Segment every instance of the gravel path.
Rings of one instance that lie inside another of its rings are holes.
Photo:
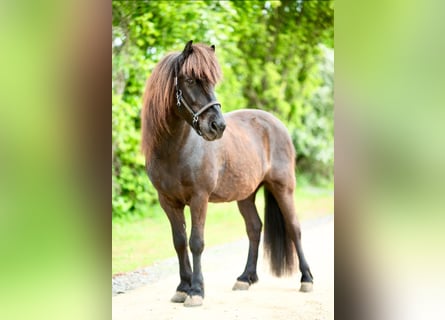
[[[334,283],[334,230],[333,215],[321,218],[303,222],[302,227],[303,246],[314,277],[314,291],[310,293],[299,293],[299,273],[289,278],[275,278],[270,275],[260,253],[258,265],[259,282],[246,291],[232,291],[231,289],[236,279],[244,268],[247,256],[248,240],[244,240],[205,249],[202,258],[202,265],[206,288],[206,295],[203,307],[193,308],[185,308],[180,304],[174,304],[169,302],[179,281],[178,266],[176,256],[143,269],[113,277],[112,282],[113,298],[112,319],[213,319],[278,319],[333,319]]]

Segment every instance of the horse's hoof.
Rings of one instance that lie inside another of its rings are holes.
[[[309,292],[313,290],[313,283],[309,282],[301,282],[300,292]]]
[[[188,295],[185,292],[177,291],[173,297],[171,298],[171,302],[176,303],[183,303],[186,299]]]
[[[250,286],[248,282],[236,281],[236,282],[233,287],[232,290],[236,291],[237,290],[248,290]]]
[[[203,303],[203,299],[202,297],[198,295],[193,295],[195,296],[187,296],[186,300],[185,298],[184,306],[187,307],[192,307],[201,306]]]

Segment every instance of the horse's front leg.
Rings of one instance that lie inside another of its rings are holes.
[[[184,213],[184,205],[167,199],[161,196],[159,198],[162,207],[168,216],[171,226],[174,246],[178,257],[180,273],[180,283],[177,288],[175,294],[171,299],[172,302],[183,303],[187,297],[191,286],[192,272],[188,254],[186,229]]]
[[[204,283],[201,266],[201,257],[204,247],[204,228],[208,202],[208,196],[196,196],[191,200],[190,207],[192,222],[191,234],[189,244],[193,258],[193,272],[192,276],[191,289],[187,298],[184,303],[185,306],[189,307],[202,305],[204,296]]]

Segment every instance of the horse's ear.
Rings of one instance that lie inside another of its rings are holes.
[[[215,52],[215,45],[211,44],[213,45],[210,46],[213,51]]]
[[[183,54],[186,59],[193,51],[192,45],[193,41],[194,40],[190,40],[186,45],[183,51]]]

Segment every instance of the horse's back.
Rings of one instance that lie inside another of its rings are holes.
[[[242,109],[225,114],[225,118],[227,123],[227,127],[233,129],[237,134],[249,136],[252,144],[260,143],[263,148],[263,152],[266,152],[271,161],[292,158],[292,161],[295,157],[295,153],[293,145],[287,129],[283,123],[273,115],[268,112],[256,109]]]
[[[258,130],[273,130],[271,135],[275,134],[279,137],[284,136],[288,137],[288,133],[286,128],[280,120],[270,113],[262,110],[256,109],[241,109],[224,114],[226,121],[230,123],[231,122],[238,126],[242,125],[246,125]]]

